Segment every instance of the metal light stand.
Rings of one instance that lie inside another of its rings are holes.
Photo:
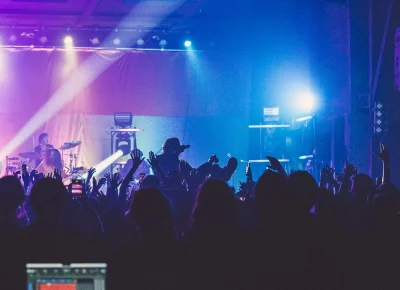
[[[136,135],[137,131],[141,131],[136,128],[135,126],[132,130],[132,128],[124,128],[126,129],[121,128],[117,128],[113,127],[110,131],[111,143],[110,142],[111,148],[111,155],[115,153],[116,151],[115,141],[116,139],[115,137],[119,134],[123,133],[129,135],[129,140],[131,140],[131,144],[133,144],[133,149],[137,149],[137,139]],[[115,168],[118,167],[122,167],[121,163],[115,162],[111,164],[110,169],[111,174],[113,173]]]

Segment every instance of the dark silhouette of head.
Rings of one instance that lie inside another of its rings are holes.
[[[60,152],[56,149],[53,148],[51,149],[46,150],[46,163],[49,165],[53,166],[58,169],[61,170],[63,166],[62,165],[62,161]]]
[[[237,208],[236,199],[233,193],[227,184],[221,180],[212,179],[206,181],[200,188],[193,213],[193,228],[202,230],[206,230],[208,229],[213,230],[217,229],[222,230],[235,228],[237,224]]]
[[[366,203],[368,197],[373,190],[374,188],[374,184],[372,178],[365,174],[358,174],[353,177],[352,182],[352,186],[351,190],[355,198],[364,200]]]
[[[41,133],[38,138],[38,143],[41,144],[48,144],[48,134],[46,133]]]
[[[153,188],[160,189],[160,183],[157,177],[153,175],[146,175],[140,185],[140,188],[143,189]]]
[[[291,208],[291,210],[297,213],[307,215],[312,207],[315,203],[318,191],[318,186],[315,180],[309,172],[305,171],[297,171],[289,175],[288,179],[289,201]]]
[[[31,190],[30,201],[31,206],[35,214],[36,219],[37,223],[48,224],[56,224],[59,222],[61,213],[66,203],[68,198],[68,194],[67,190],[62,182],[58,180],[51,178],[44,178],[37,181]]]
[[[259,179],[256,185],[255,190],[255,198],[256,208],[257,214],[260,220],[261,224],[265,225],[275,221],[280,218],[286,215],[287,207],[287,181],[286,177],[281,174],[267,169]]]
[[[181,145],[179,139],[175,137],[167,139],[163,144],[162,147],[163,154],[168,155],[176,155],[176,154],[181,152]]]
[[[169,200],[156,188],[143,188],[133,194],[130,207],[128,214],[137,224],[143,236],[144,240],[155,240],[159,239],[166,240],[176,240],[175,231],[172,213]]]
[[[14,176],[5,176],[0,179],[0,221],[4,223],[16,223],[16,211],[18,207],[24,202],[25,198],[24,190],[18,178]]]

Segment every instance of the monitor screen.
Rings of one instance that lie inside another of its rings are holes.
[[[55,264],[27,264],[28,290],[105,290],[105,279],[107,266],[104,264],[73,264],[69,265]]]

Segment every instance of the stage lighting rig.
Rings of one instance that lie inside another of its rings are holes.
[[[114,113],[114,125],[117,127],[124,128],[128,128],[132,126],[132,122],[133,118],[131,113],[124,112]]]
[[[98,37],[94,37],[90,39],[91,44],[94,46],[98,46],[100,43],[100,41]]]
[[[137,43],[137,46],[140,47],[144,46],[145,42],[143,38],[139,38],[136,43]]]
[[[131,152],[133,148],[132,149],[131,135],[129,134],[117,134],[116,136],[115,145],[116,151],[120,151],[119,150],[123,152],[123,155],[127,155]]]
[[[164,39],[160,40],[159,44],[162,50],[163,49],[166,47],[167,43],[168,42]]]

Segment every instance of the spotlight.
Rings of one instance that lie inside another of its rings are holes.
[[[120,45],[121,44],[121,40],[119,38],[115,38],[113,41],[113,44],[116,45]]]
[[[9,36],[9,41],[12,43],[16,42],[17,38],[18,37],[14,34],[13,34]]]
[[[309,92],[304,92],[298,95],[298,106],[301,110],[310,111],[314,108],[315,102],[315,98],[313,94]]]
[[[192,43],[190,40],[186,40],[184,43],[184,46],[188,48],[191,47]]]
[[[379,118],[376,123],[379,125],[383,124],[382,123],[382,122]]]
[[[378,109],[382,109],[383,107],[384,106],[380,103],[378,103],[377,106]]]
[[[90,41],[93,46],[96,46],[100,44],[100,41],[98,37],[94,37],[90,39]]]
[[[142,38],[139,38],[137,41],[137,45],[141,47],[142,46],[143,46],[145,42],[144,41]]]
[[[66,36],[64,39],[64,44],[66,48],[72,48],[73,44],[73,40],[71,36]]]
[[[39,40],[40,42],[40,43],[44,44],[47,43],[48,39],[46,36],[41,36]]]
[[[383,116],[382,115],[382,112],[380,111],[379,111],[375,114],[379,117]]]
[[[382,129],[379,127],[377,127],[376,130],[377,133],[381,133]]]
[[[130,138],[131,137],[127,134],[118,134],[117,137],[118,138],[114,141],[116,142],[115,146],[117,151],[122,151],[123,153],[123,155],[128,155],[132,150],[132,144]]]
[[[114,162],[123,155],[123,152],[122,151],[118,151],[116,152],[102,161],[95,165],[94,168],[96,168],[96,173],[93,175],[96,177],[100,175],[103,172]],[[85,179],[87,178],[87,173],[86,173],[82,175],[82,178]],[[71,179],[71,177],[70,177],[63,180],[64,182]]]
[[[159,43],[160,47],[163,49],[166,47],[167,43],[168,42],[164,39],[162,39]]]

